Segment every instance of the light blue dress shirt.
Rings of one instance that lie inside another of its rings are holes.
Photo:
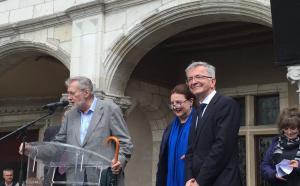
[[[81,122],[80,135],[80,139],[82,145],[84,140],[84,139],[86,135],[91,120],[96,106],[97,100],[97,99],[98,98],[94,97],[92,104],[89,109],[85,112],[80,111],[81,117]]]

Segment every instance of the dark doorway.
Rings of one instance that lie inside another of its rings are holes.
[[[0,148],[2,151],[0,157],[0,162],[1,180],[2,182],[2,173],[3,169],[8,168],[10,168],[14,170],[14,180],[18,181],[19,177],[20,165],[20,159],[21,157],[18,152],[19,146],[21,142],[21,139],[18,139],[16,135],[13,135],[2,141],[0,141]],[[26,141],[28,142],[37,141],[38,139],[38,130],[30,130],[27,132],[27,136]],[[23,179],[25,180],[26,176],[26,171],[27,167],[28,166],[25,166],[23,172],[24,170],[24,175]],[[1,137],[9,133],[10,132],[2,132],[1,131],[0,136]],[[26,164],[27,165],[27,157],[25,160]]]

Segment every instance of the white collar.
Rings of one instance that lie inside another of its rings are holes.
[[[214,90],[206,97],[205,98],[201,103],[200,101],[200,104],[204,103],[208,105],[216,93],[216,90]]]

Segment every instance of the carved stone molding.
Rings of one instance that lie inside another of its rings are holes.
[[[42,111],[41,107],[35,106],[21,106],[23,107],[15,106],[1,106],[0,109],[0,116],[3,115],[11,115],[20,114],[33,113],[42,112]]]
[[[50,102],[58,101],[57,100],[57,98],[53,97],[31,97],[27,98],[0,98],[0,116],[9,115],[13,115],[39,113],[44,112],[46,111],[42,110],[42,105],[44,105]]]
[[[108,94],[102,91],[96,90],[94,93],[95,95],[101,99],[110,99],[114,101],[117,105],[119,105],[124,114],[126,115],[127,112],[126,112],[130,107],[132,104],[131,98],[127,96],[121,96],[112,94]]]
[[[91,16],[96,15],[102,12],[104,12],[104,4],[103,2],[98,0],[99,1],[94,1],[87,3],[72,7],[66,10],[65,12],[72,20],[82,18]]]
[[[5,26],[1,26],[0,29],[0,38],[5,37],[7,37],[24,33],[32,32],[36,30],[40,30],[58,25],[67,23],[72,21],[71,20],[70,18],[66,13],[62,12],[64,13],[58,13],[47,16],[45,16],[28,20],[22,21],[16,23],[8,24]]]
[[[55,13],[50,15],[39,17],[32,19],[21,21],[16,23],[8,24],[0,26],[0,38],[8,37],[21,34],[35,31],[40,30],[58,25],[64,24],[70,22],[75,19],[95,15],[100,12],[104,12],[121,9],[133,6],[151,1],[152,0],[130,0],[124,1],[126,0],[108,1],[103,4],[103,0],[96,0],[91,2],[90,2],[71,7],[67,9],[63,12]]]
[[[154,0],[106,0],[105,3],[105,12],[115,11],[134,6],[147,3],[147,2],[151,2]]]
[[[295,92],[300,93],[300,65],[295,65],[293,66],[288,66],[287,69],[288,73],[287,71],[287,79],[293,84],[297,83],[298,88],[299,89]]]

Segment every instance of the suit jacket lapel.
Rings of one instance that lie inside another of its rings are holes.
[[[103,111],[103,107],[99,100],[97,100],[96,107],[95,109],[90,123],[84,140],[82,146],[84,146],[87,142],[93,131],[96,127],[99,124],[104,112]]]
[[[192,124],[190,128],[189,140],[191,144],[194,144],[192,143],[196,141],[192,139],[196,138],[195,137],[196,135],[196,122],[197,124],[199,117],[199,113],[198,115],[199,111],[197,107],[194,109],[196,109],[194,113],[193,112],[193,116],[192,120],[193,118]]]
[[[76,109],[75,116],[72,118],[74,118],[72,122],[70,123],[74,123],[75,137],[77,141],[78,144],[81,144],[80,140],[80,136],[81,120],[81,115],[79,111],[77,110]]]
[[[202,117],[201,117],[198,112],[198,122],[196,132],[196,138],[194,139],[197,139],[203,129],[207,119],[210,114],[211,114],[214,107],[214,105],[220,96],[217,92],[210,102],[206,107],[205,111]],[[195,140],[195,142],[199,141],[197,140]],[[216,112],[215,110],[214,112]],[[196,146],[196,142],[195,144]]]

